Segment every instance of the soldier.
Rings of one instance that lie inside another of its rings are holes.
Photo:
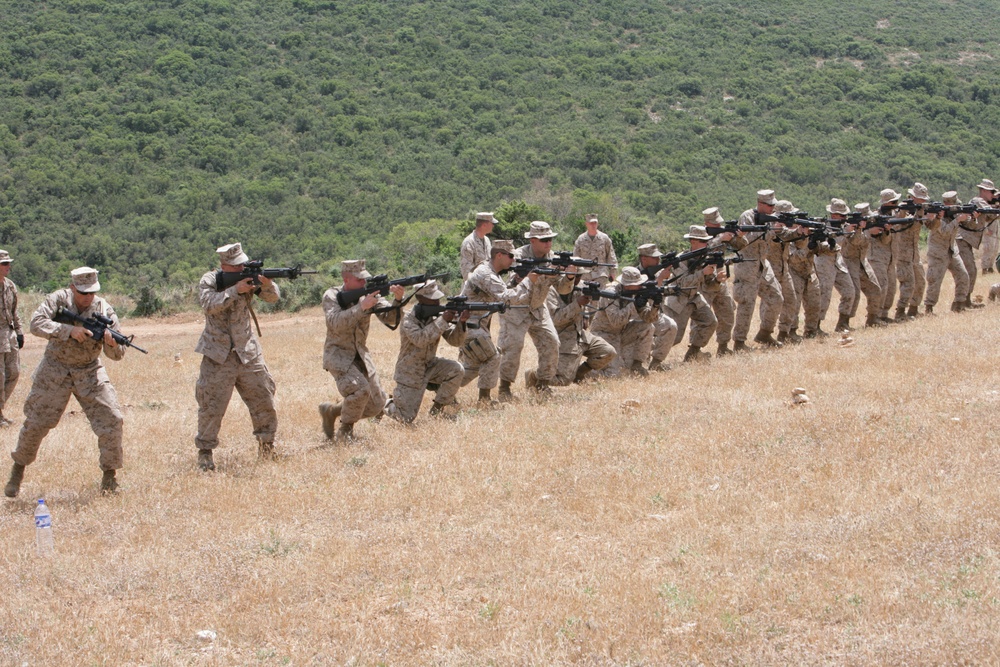
[[[710,278],[715,279],[717,272],[725,273],[724,267],[717,267],[710,264],[703,266],[698,259],[692,259],[677,269],[677,278],[674,283],[680,290],[677,294],[669,296],[664,303],[666,311],[675,323],[676,330],[675,345],[682,342],[689,319],[691,323],[691,332],[689,338],[689,346],[683,360],[687,362],[698,361],[707,361],[711,355],[701,351],[711,338],[717,327],[717,320],[711,308],[701,293],[705,281]],[[684,238],[688,240],[692,251],[707,247],[712,238],[706,232],[704,226],[692,225]]]
[[[71,395],[77,399],[98,438],[99,464],[103,472],[100,489],[104,493],[111,493],[117,490],[116,470],[123,466],[123,418],[115,390],[100,359],[101,350],[109,359],[118,360],[124,358],[125,348],[117,344],[108,330],[101,339],[95,339],[89,330],[79,325],[58,323],[55,319],[61,308],[87,319],[97,313],[112,320],[111,328],[117,329],[120,323],[112,307],[95,294],[100,290],[97,271],[89,267],[81,267],[72,271],[70,287],[48,295],[31,317],[30,333],[48,340],[43,357],[34,374],[32,386],[24,405],[25,420],[20,431],[16,447],[11,456],[14,462],[4,492],[7,497],[17,497],[23,478],[25,468],[35,460],[41,443],[48,432],[57,425]]]
[[[796,332],[798,325],[800,308],[804,311],[803,338],[813,338],[818,335],[820,323],[819,301],[819,281],[815,271],[814,252],[809,247],[809,231],[801,226],[795,226],[791,229],[796,235],[788,240],[789,253],[787,260],[790,278],[793,285],[791,296],[793,302],[789,324],[790,332]],[[799,213],[798,209],[789,201],[787,213]]]
[[[933,314],[933,309],[938,300],[945,272],[951,272],[955,285],[955,297],[951,307],[952,312],[963,312],[968,295],[969,277],[959,253],[956,241],[960,224],[966,223],[971,219],[971,215],[963,213],[956,215],[945,212],[940,216],[929,220],[926,225],[929,229],[927,255],[927,287],[924,301],[926,314]],[[949,205],[960,204],[956,190],[942,194],[942,203]]]
[[[783,346],[772,336],[783,304],[781,288],[766,255],[766,244],[771,238],[771,232],[745,234],[741,232],[730,244],[748,261],[737,264],[734,269],[734,296],[737,306],[734,334],[734,352],[751,350],[746,343],[758,294],[761,298],[760,328],[754,340],[766,347],[776,348]],[[759,215],[768,216],[773,214],[776,201],[773,190],[762,190],[757,192],[757,206],[742,213],[739,219],[740,226],[749,226],[757,224]]]
[[[488,236],[492,231],[496,221],[492,212],[480,212],[476,214],[475,228],[462,242],[460,252],[460,268],[463,280],[466,280],[473,270],[480,264],[490,259],[492,243]]]
[[[470,275],[463,288],[462,294],[471,300],[490,303],[501,302],[510,305],[526,304],[531,293],[532,282],[538,275],[530,273],[513,288],[508,288],[501,275],[509,270],[515,259],[513,243],[509,240],[497,240],[492,245],[490,261],[480,264]],[[492,341],[490,333],[492,313],[468,322],[466,342],[460,350],[459,359],[465,370],[462,387],[478,377],[479,403],[485,406],[493,405],[494,401],[491,396],[492,389],[497,386],[500,375],[501,355]]]
[[[517,376],[525,335],[530,335],[538,355],[538,364],[536,372],[537,383],[533,387],[536,392],[547,393],[558,368],[559,340],[546,304],[549,288],[554,285],[561,294],[572,290],[573,278],[565,276],[546,276],[537,274],[532,280],[526,309],[511,310],[501,315],[498,342],[501,354],[499,401],[513,401],[511,386]],[[530,242],[514,251],[515,259],[552,259],[552,242],[556,234],[546,221],[533,221],[524,236]]]
[[[464,310],[456,323],[456,311],[446,309],[443,313],[424,310],[428,306],[438,306],[445,295],[434,280],[430,280],[414,293],[418,303],[403,317],[400,327],[400,348],[395,369],[396,388],[385,407],[386,414],[398,421],[409,424],[417,417],[425,390],[432,389],[436,393],[430,412],[431,416],[445,416],[445,407],[457,404],[456,395],[462,384],[464,369],[459,362],[437,356],[438,343],[442,337],[451,345],[458,347],[464,343],[470,311]]]
[[[593,267],[583,277],[583,281],[598,281],[602,287],[615,280],[618,261],[610,237],[605,233],[598,230],[598,215],[588,214],[585,218],[587,231],[576,238],[573,254],[578,257],[597,261],[602,264],[612,264],[612,267],[600,266]]]
[[[978,272],[975,264],[974,250],[980,246],[984,229],[995,221],[998,216],[990,214],[981,213],[975,215],[972,220],[960,224],[957,242],[960,255],[969,276],[969,295],[965,303],[965,308],[981,308],[984,304],[972,302],[971,297],[975,287]],[[995,204],[997,190],[991,180],[983,178],[977,186],[979,195],[969,202],[975,204],[980,208],[993,208]]]
[[[727,273],[717,274],[715,280],[709,279],[705,281],[702,292],[717,318],[716,341],[718,345],[716,356],[722,356],[733,353],[728,346],[731,339],[735,320],[735,303],[732,296]],[[703,211],[704,227],[722,227],[726,221],[716,206]],[[734,237],[732,233],[725,232],[716,235],[709,244],[712,247],[720,247],[724,244],[728,244]]]
[[[824,242],[816,244],[814,261],[820,288],[820,297],[819,310],[820,322],[824,321],[835,287],[840,296],[838,308],[838,321],[835,327],[835,332],[850,332],[849,323],[851,310],[856,294],[850,274],[843,260],[839,246],[834,238],[829,238]],[[845,201],[833,197],[826,210],[833,220],[844,220],[850,211]],[[817,334],[821,336],[826,334],[817,328]]]
[[[663,362],[671,349],[677,342],[678,325],[666,309],[665,302],[661,302],[658,316],[654,324],[651,351],[651,358],[647,369],[654,372],[665,371],[670,367]],[[638,269],[647,279],[656,280],[661,283],[671,276],[672,271],[670,266],[660,268],[660,253],[656,244],[644,244],[637,248],[639,263]]]
[[[896,267],[896,274],[899,285],[899,290],[895,316],[896,322],[903,322],[915,318],[918,314],[917,304],[912,301],[918,293],[922,299],[924,288],[923,268],[921,264],[918,245],[921,227],[921,222],[927,223],[937,215],[918,210],[912,222],[898,227],[894,231],[892,239],[892,251]],[[925,185],[917,182],[908,191],[912,202],[918,205],[929,201],[929,193]],[[917,271],[921,273],[917,279]]]
[[[880,286],[882,294],[882,302],[879,312],[879,319],[884,325],[896,322],[889,318],[889,312],[895,299],[897,279],[896,274],[896,266],[892,239],[894,235],[890,227],[871,227],[865,230],[870,239],[869,252],[869,260]],[[879,216],[897,217],[898,205],[901,195],[889,187],[880,192]]]
[[[795,229],[786,228],[782,222],[772,223],[777,229],[767,246],[767,255],[782,292],[783,302],[779,317],[777,342],[798,344],[802,340],[792,323],[797,322],[797,313],[799,300],[794,293],[794,286],[788,265],[791,242],[799,238],[800,234]],[[798,213],[789,200],[778,200],[774,207],[774,213]]]
[[[0,335],[0,388],[0,427],[10,426],[13,422],[3,414],[3,410],[18,381],[20,372],[19,351],[24,346],[24,337],[17,309],[18,305],[18,291],[16,285],[9,277],[12,260],[7,250],[0,250],[0,326],[6,333]]]
[[[319,406],[324,434],[328,439],[351,440],[355,438],[354,425],[362,419],[381,416],[388,399],[380,385],[377,372],[367,344],[371,315],[375,315],[386,326],[394,328],[399,324],[401,304],[405,290],[400,284],[389,287],[395,301],[391,304],[377,292],[365,295],[355,302],[341,302],[340,292],[363,289],[371,275],[366,269],[365,260],[344,260],[340,266],[344,286],[331,288],[325,292],[322,303],[327,329],[322,365],[334,378],[337,388],[344,400],[340,403],[323,403]],[[338,431],[334,432],[337,418],[342,422]]]
[[[995,272],[995,267],[998,255],[1000,252],[1000,239],[998,239],[998,226],[997,219],[993,218],[991,222],[986,225],[983,234],[982,239],[980,264],[982,273],[986,274]]]
[[[855,297],[852,304],[847,324],[849,329],[849,320],[857,314],[862,293],[866,299],[866,326],[885,326],[879,318],[882,296],[882,290],[872,267],[868,260],[868,251],[871,241],[864,231],[864,223],[860,225],[849,225],[850,231],[843,237],[842,248],[842,256],[855,289]],[[854,210],[865,220],[871,216],[870,204],[866,202],[854,205]]]
[[[560,350],[558,367],[556,375],[552,382],[552,386],[567,386],[572,383],[581,383],[592,371],[600,371],[608,367],[613,361],[616,355],[614,348],[601,338],[595,335],[584,326],[585,312],[592,298],[576,291],[561,295],[555,288],[550,288],[547,305],[560,340]],[[578,274],[576,280],[578,285],[583,274]]]
[[[601,298],[599,310],[593,319],[592,333],[604,340],[614,348],[617,355],[608,370],[612,374],[618,374],[622,368],[626,368],[636,375],[644,376],[648,374],[643,365],[643,360],[649,356],[653,338],[653,325],[659,314],[659,308],[650,300],[638,306],[632,302],[616,299]],[[608,290],[616,292],[621,296],[628,296],[630,292],[638,291],[645,282],[645,277],[636,267],[625,267],[618,281],[609,285]]]
[[[222,291],[217,290],[217,271],[210,271],[202,276],[198,286],[200,304],[205,313],[205,327],[194,351],[203,355],[196,387],[196,398],[198,406],[198,432],[194,440],[198,451],[198,466],[203,471],[216,470],[212,451],[219,446],[218,434],[234,388],[247,406],[258,443],[258,456],[263,459],[275,459],[274,443],[277,421],[274,398],[275,383],[264,361],[261,345],[251,326],[251,319],[256,326],[256,316],[251,308],[254,295],[268,303],[276,303],[280,295],[278,285],[261,274],[259,287],[249,277]],[[240,273],[248,259],[239,242],[217,248],[222,273]]]

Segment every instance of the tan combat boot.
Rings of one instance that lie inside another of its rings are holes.
[[[915,319],[920,316],[917,306],[909,306],[907,310],[907,317],[911,319]]]
[[[719,343],[717,351],[715,355],[719,357],[733,354],[733,352],[728,346],[728,342],[726,343]]]
[[[924,314],[930,316],[931,316],[935,315],[933,311],[934,306],[931,304],[925,304],[925,309]]]
[[[498,400],[502,403],[511,403],[514,399],[511,389],[511,384],[509,381],[501,380],[500,381],[498,392]]]
[[[706,362],[710,360],[711,355],[706,352],[702,352],[700,346],[690,345],[683,359],[684,362]]]
[[[258,459],[265,461],[276,461],[278,457],[273,441],[268,441],[260,440],[258,443]]]
[[[577,384],[581,383],[588,375],[593,369],[589,366],[587,362],[583,362],[578,366],[573,382]]]
[[[984,308],[986,304],[973,302],[970,297],[966,299],[965,304],[964,303],[966,309],[977,309]],[[992,293],[992,286],[991,288],[991,295]]]
[[[337,431],[335,438],[335,440],[344,442],[354,441],[356,437],[353,430],[354,424],[348,424],[341,421],[341,425]]]
[[[951,312],[961,313],[965,311],[964,303],[956,301],[951,304]]]
[[[788,335],[787,332],[783,331],[779,331],[777,338],[776,337],[777,342],[784,344],[787,340]]]
[[[888,326],[886,322],[876,315],[868,315],[866,318],[866,327],[884,327]]]
[[[747,353],[752,351],[756,348],[747,345],[745,341],[734,341],[733,353]]]
[[[761,329],[755,337],[754,341],[761,344],[765,347],[779,349],[784,345],[773,338],[771,331],[766,332]]]
[[[851,331],[850,324],[850,315],[839,314],[838,321],[834,331],[841,333],[848,333]]]
[[[5,496],[9,498],[14,498],[18,495],[21,483],[22,483],[25,469],[25,466],[15,463],[12,466],[9,479],[4,489]]]
[[[530,389],[534,389],[538,384],[538,380],[536,371],[530,370],[525,372],[524,379],[526,388]]]
[[[653,372],[663,372],[669,370],[670,368],[669,364],[665,364],[662,360],[652,360],[649,364],[648,371]]]
[[[319,405],[319,410],[322,420],[322,429],[326,438],[331,439],[334,437],[336,420],[340,417],[342,410],[342,403],[323,403]]]
[[[100,492],[103,494],[113,494],[117,492],[118,488],[118,484],[116,478],[116,470],[105,470],[103,473],[100,485]]]
[[[428,415],[430,416],[451,421],[457,421],[457,416],[453,414],[449,414],[446,410],[444,405],[440,404],[434,401]]]
[[[213,450],[209,449],[199,449],[198,460],[197,464],[200,470],[207,472],[210,471],[214,471],[216,468],[213,458]]]
[[[638,360],[634,360],[629,370],[629,372],[633,375],[641,377],[646,377],[650,374],[647,369],[643,367],[642,362]]]

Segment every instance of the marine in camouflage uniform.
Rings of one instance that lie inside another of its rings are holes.
[[[728,275],[724,273],[717,273],[715,278],[707,278],[704,283],[702,294],[711,307],[718,323],[716,331],[716,341],[718,345],[716,355],[721,356],[733,353],[728,345],[731,340],[735,321],[735,305],[728,280]],[[711,207],[702,212],[705,227],[723,227],[726,221],[719,211],[718,207]],[[732,233],[724,232],[714,236],[709,245],[714,248],[728,246],[733,237]]]
[[[592,299],[576,291],[561,295],[555,288],[550,288],[546,305],[549,311],[560,340],[560,348],[559,361],[556,375],[551,384],[555,386],[566,386],[574,382],[579,383],[591,372],[604,370],[612,363],[616,355],[615,348],[585,327],[585,313]],[[577,281],[582,277],[578,274]]]
[[[488,236],[494,228],[495,220],[493,212],[479,212],[476,216],[474,231],[467,236],[463,241],[460,248],[460,269],[463,280],[467,280],[472,271],[480,264],[490,259],[492,243]]]
[[[809,247],[808,230],[800,226],[792,228],[797,232],[797,236],[789,241],[788,267],[793,286],[792,298],[794,302],[790,331],[794,332],[798,327],[800,309],[804,311],[803,324],[803,337],[813,338],[818,335],[820,322],[819,303],[819,281],[815,271],[814,252]]]
[[[701,293],[707,276],[715,277],[718,271],[724,272],[724,267],[716,267],[712,265],[704,265],[696,258],[682,264],[674,274],[675,281],[673,285],[679,290],[665,299],[665,310],[676,324],[675,345],[682,342],[689,320],[691,324],[688,349],[684,357],[685,362],[704,361],[710,358],[709,354],[701,351],[711,338],[717,328],[717,320],[711,308]],[[689,241],[691,250],[696,250],[706,247],[712,239],[701,225],[692,225],[684,238]]]
[[[839,332],[849,332],[849,322],[856,293],[852,279],[842,256],[840,247],[834,236],[816,246],[814,260],[820,287],[820,298],[819,309],[820,321],[824,321],[835,287],[840,296],[838,307],[838,321],[834,329]],[[826,209],[831,218],[843,220],[851,211],[844,200],[833,198]]]
[[[504,303],[511,306],[525,304],[529,298],[534,277],[530,274],[513,288],[508,288],[500,274],[507,271],[514,262],[514,244],[508,240],[497,240],[492,245],[490,261],[478,265],[463,285],[462,295],[473,301],[492,303]],[[490,330],[493,317],[491,313],[481,317],[474,316],[468,321],[466,341],[459,351],[459,362],[465,367],[462,387],[478,377],[479,403],[489,406],[494,403],[490,392],[498,385],[500,374],[501,354],[492,340]]]
[[[865,232],[869,237],[869,262],[875,274],[880,286],[882,294],[882,302],[879,312],[879,320],[885,324],[894,322],[889,316],[889,312],[895,299],[897,279],[896,274],[896,267],[892,239],[894,235],[892,227],[869,227]],[[878,214],[887,217],[898,217],[898,205],[901,195],[888,187],[880,192],[880,202]]]
[[[591,332],[613,346],[617,355],[606,371],[613,375],[620,373],[623,368],[641,376],[649,374],[642,364],[651,351],[653,336],[653,325],[659,314],[659,309],[651,300],[637,308],[633,302],[616,299],[602,298],[599,303],[599,309],[593,319]],[[608,291],[616,292],[620,296],[628,297],[630,291],[637,291],[645,281],[645,276],[634,267],[626,267],[617,281],[608,286]]]
[[[754,340],[767,347],[782,347],[773,334],[783,303],[781,287],[766,256],[767,252],[766,245],[774,234],[767,232],[745,234],[740,232],[730,245],[748,261],[737,264],[733,270],[734,275],[733,294],[737,305],[734,332],[734,351],[750,350],[746,343],[757,298],[761,298],[760,313],[760,328]],[[757,192],[757,207],[743,212],[739,219],[740,226],[751,226],[757,224],[758,214],[769,215],[773,213],[776,201],[773,190],[762,190]]]
[[[677,339],[678,325],[666,308],[665,299],[658,306],[659,312],[653,327],[653,335],[650,354],[651,358],[648,367],[648,371],[664,371],[669,368],[664,362],[670,350],[676,343]],[[656,280],[660,283],[671,276],[672,270],[670,266],[662,267],[660,261],[661,254],[656,244],[644,244],[637,248],[639,264],[636,268],[649,280]]]
[[[882,300],[882,288],[868,259],[869,248],[871,243],[870,237],[864,232],[865,226],[863,222],[859,225],[848,225],[853,230],[844,235],[842,243],[842,256],[855,288],[855,296],[850,313],[850,319],[857,315],[862,293],[866,300],[866,326],[884,326],[879,317]],[[863,221],[871,217],[870,204],[866,202],[854,205],[855,212],[862,216]]]
[[[466,323],[471,313],[466,309],[458,319],[455,311],[429,312],[424,308],[438,305],[445,295],[439,288],[435,280],[430,280],[414,293],[418,303],[403,317],[400,326],[400,347],[394,374],[396,385],[391,398],[385,407],[386,415],[409,425],[416,418],[425,392],[430,389],[436,392],[430,412],[431,416],[445,416],[445,407],[457,404],[456,395],[462,384],[464,370],[460,362],[436,356],[440,338],[456,348],[464,343],[466,336]]]
[[[364,260],[346,260],[340,265],[344,286],[331,288],[324,293],[322,304],[327,330],[323,355],[323,368],[331,374],[343,399],[341,403],[324,403],[319,406],[324,434],[329,438],[348,440],[355,438],[354,425],[360,420],[381,415],[389,398],[381,387],[375,365],[367,345],[370,322],[373,313],[386,327],[395,328],[400,321],[400,310],[405,289],[397,284],[389,288],[394,297],[392,305],[377,292],[365,295],[356,302],[342,304],[339,295],[342,291],[364,288],[371,275],[366,269]],[[342,421],[339,430],[334,432],[337,417]]]
[[[71,395],[77,399],[98,439],[99,463],[102,473],[101,492],[113,492],[117,489],[116,470],[123,466],[123,417],[115,390],[100,359],[101,351],[111,360],[121,360],[125,354],[125,348],[114,341],[109,330],[101,339],[95,339],[87,329],[79,325],[58,323],[55,319],[60,308],[87,319],[98,313],[112,321],[111,328],[118,330],[119,321],[112,307],[95,294],[100,290],[97,271],[87,266],[72,270],[70,287],[49,294],[33,315],[30,322],[30,333],[49,340],[42,359],[33,376],[32,386],[24,405],[25,420],[20,431],[16,447],[11,456],[14,462],[5,491],[6,497],[17,497],[25,468],[34,462],[43,439],[59,422]]]
[[[18,313],[18,291],[14,282],[8,277],[11,267],[12,260],[7,250],[0,250],[0,331],[0,382],[0,427],[5,427],[13,423],[3,413],[3,409],[13,392],[20,374],[19,350],[23,347],[24,339],[21,323]]]
[[[261,275],[259,287],[248,277],[223,290],[218,289],[219,271],[210,271],[202,276],[198,286],[200,304],[205,314],[205,327],[194,351],[203,355],[196,387],[196,398],[198,406],[198,428],[195,444],[199,451],[198,466],[204,471],[215,470],[213,452],[219,445],[218,434],[234,388],[248,408],[258,446],[258,456],[265,459],[274,458],[274,441],[277,428],[277,416],[275,406],[275,383],[265,363],[261,346],[252,326],[256,322],[251,303],[255,295],[267,303],[276,303],[280,295],[278,285]],[[222,272],[240,273],[248,259],[239,242],[217,248]]]
[[[587,231],[577,237],[573,252],[574,256],[595,261],[602,264],[612,264],[613,266],[598,266],[588,269],[582,280],[586,282],[594,281],[599,282],[602,287],[615,280],[618,260],[616,256],[611,238],[605,233],[598,230],[599,221],[597,215],[589,214],[584,217]]]
[[[995,221],[998,216],[990,214],[980,213],[974,215],[972,220],[961,224],[957,242],[960,255],[969,276],[969,295],[965,303],[965,308],[981,308],[984,304],[972,302],[971,296],[976,284],[978,272],[976,266],[974,252],[981,244],[984,229]],[[969,202],[981,208],[997,208],[996,189],[992,181],[984,178],[977,186],[979,195]]]
[[[794,229],[788,228],[781,222],[771,224],[776,228],[767,245],[767,256],[781,288],[783,301],[778,321],[778,332],[777,341],[783,343],[799,343],[802,339],[796,332],[797,313],[800,300],[794,292],[795,288],[788,265],[788,260],[790,253],[790,243],[801,235]],[[774,207],[774,213],[797,213],[798,211],[789,200],[778,200]]]
[[[894,231],[892,238],[892,250],[896,268],[896,275],[899,285],[898,298],[896,304],[895,321],[902,322],[917,316],[917,305],[913,303],[914,298],[923,294],[924,288],[923,267],[920,261],[919,246],[919,239],[922,226],[934,218],[936,214],[918,211],[912,223],[898,226]],[[912,201],[917,204],[929,202],[928,189],[921,183],[916,183],[908,191]],[[916,278],[919,270],[920,278]]]
[[[960,224],[967,222],[972,217],[966,213],[955,214],[944,212],[926,224],[929,231],[927,254],[927,287],[924,301],[926,314],[931,314],[939,299],[943,279],[946,272],[951,272],[955,285],[955,296],[950,309],[954,312],[964,311],[969,289],[969,277],[959,253],[956,241]],[[961,204],[956,191],[950,191],[942,194],[942,203],[949,205]]]

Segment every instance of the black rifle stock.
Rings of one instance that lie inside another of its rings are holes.
[[[476,302],[468,301],[468,297],[464,295],[448,297],[446,304],[427,304],[419,303],[414,308],[419,318],[428,319],[448,311],[460,313],[466,311],[488,313],[503,313],[512,308],[517,308],[525,306],[512,306],[502,302]]]
[[[547,261],[554,266],[565,268],[572,266],[588,268],[603,267],[615,267],[615,264],[596,262],[598,261],[573,256],[571,252],[567,251],[553,251],[554,258]]]
[[[391,287],[396,285],[406,287],[412,286],[433,280],[444,279],[448,277],[449,273],[433,274],[427,273],[390,280],[386,274],[380,274],[367,279],[365,287],[340,291],[337,295],[338,304],[345,310],[355,305],[364,297],[370,294],[378,293],[382,296],[388,295]]]
[[[262,260],[254,260],[245,263],[241,272],[226,272],[219,270],[216,274],[216,291],[223,291],[250,277],[253,285],[260,285],[260,277],[263,276],[269,279],[296,279],[303,274],[314,274],[318,272],[311,270],[303,270],[300,264],[294,267],[274,268],[264,268]]]
[[[95,340],[103,340],[105,331],[110,332],[113,340],[119,345],[133,348],[144,354],[149,354],[146,350],[133,343],[134,336],[126,336],[112,328],[113,320],[101,314],[94,313],[91,318],[84,318],[77,314],[60,307],[57,311],[53,320],[60,323],[80,326],[86,329]]]

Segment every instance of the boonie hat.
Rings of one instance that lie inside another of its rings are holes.
[[[529,239],[533,238],[544,239],[553,238],[558,234],[553,231],[548,223],[544,221],[533,221],[530,226],[529,231],[524,233],[524,238]]]
[[[773,205],[776,203],[775,194],[774,190],[759,190],[757,193],[757,201],[761,203]]]
[[[860,213],[862,216],[866,216],[870,215],[871,211],[869,202],[864,202],[855,204],[854,208],[856,212]]]
[[[985,178],[984,177],[977,186],[977,188],[989,190],[996,192],[997,190],[995,186],[993,181]]]
[[[798,209],[794,206],[792,202],[787,200],[778,200],[774,206],[775,212],[780,213],[797,213]]]
[[[662,255],[659,251],[657,245],[651,243],[638,246],[637,251],[639,256],[653,257],[656,258]]]
[[[918,182],[913,184],[912,188],[908,189],[908,193],[911,197],[923,199],[929,199],[929,192],[926,186]]]
[[[953,204],[957,203],[958,197],[957,191],[949,191],[942,194],[942,202],[948,204]]]
[[[100,289],[100,284],[98,280],[98,271],[92,268],[84,266],[71,271],[71,283],[79,293],[97,293]]]
[[[371,278],[371,274],[366,269],[364,258],[359,260],[343,260],[341,266],[341,274],[350,274],[357,278],[366,279]]]
[[[420,297],[436,300],[438,300],[445,297],[445,294],[440,289],[436,280],[431,279],[422,287],[416,291],[416,295]]]
[[[501,252],[508,254],[513,255],[514,251],[514,246],[512,240],[502,239],[492,241],[491,256]]]
[[[240,243],[233,243],[217,248],[217,252],[222,263],[230,265],[238,265],[243,264],[249,261],[248,257],[244,252]]]
[[[691,225],[689,228],[689,233],[684,235],[684,239],[692,239],[705,241],[709,241],[712,237],[708,235],[704,226],[696,225]]]
[[[846,202],[840,199],[832,198],[829,205],[826,206],[827,212],[832,214],[847,215],[851,212]]]
[[[890,188],[885,188],[880,193],[880,200],[881,206],[899,200],[902,194],[896,192]]]
[[[724,217],[722,216],[718,207],[711,207],[702,211],[705,226],[721,225],[725,223]]]
[[[645,277],[636,267],[627,267],[623,269],[621,276],[621,284],[624,286],[632,286],[639,285],[645,282]]]

